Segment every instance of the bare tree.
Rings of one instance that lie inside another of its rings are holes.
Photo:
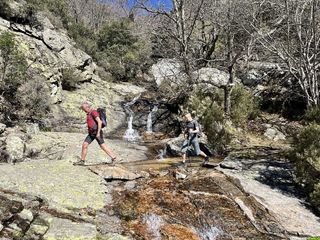
[[[295,78],[304,94],[308,106],[317,106],[320,104],[319,83],[319,68],[320,64],[319,53],[320,35],[319,31],[320,25],[320,3],[316,0],[287,0],[281,2],[275,0],[265,1],[260,0],[256,2],[254,14],[252,17],[251,33],[261,45],[280,60],[284,64],[291,75]],[[270,19],[265,17],[269,9],[273,9],[275,15]]]

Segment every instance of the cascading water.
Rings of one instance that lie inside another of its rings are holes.
[[[133,127],[134,112],[132,111],[130,107],[134,104],[135,104],[138,99],[139,99],[141,95],[139,95],[136,97],[131,101],[124,105],[124,108],[127,114],[129,115],[128,120],[128,126],[126,131],[123,137],[126,140],[132,142],[139,140],[140,138],[138,131],[136,131]]]
[[[147,133],[153,133],[152,124],[152,119],[153,113],[157,112],[158,110],[158,106],[155,105],[148,115],[147,124]]]

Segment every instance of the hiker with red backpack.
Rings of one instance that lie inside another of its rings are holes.
[[[88,134],[84,141],[82,145],[82,150],[81,157],[79,161],[74,163],[74,165],[84,165],[86,157],[88,150],[88,146],[95,140],[97,141],[100,147],[107,155],[111,157],[112,163],[116,160],[116,157],[109,147],[105,144],[103,137],[103,133],[102,128],[107,126],[105,109],[99,108],[96,110],[93,109],[90,103],[86,102],[81,105],[81,109],[86,113],[87,117]]]

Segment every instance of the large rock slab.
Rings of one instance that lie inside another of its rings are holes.
[[[141,175],[138,174],[130,171],[123,167],[118,166],[99,165],[95,166],[92,166],[88,168],[93,172],[97,174],[108,181],[117,180],[129,181],[141,178]]]
[[[35,195],[47,200],[48,204],[53,208],[65,213],[72,213],[72,209],[77,209],[90,208],[96,210],[102,209],[105,204],[105,194],[106,188],[103,184],[103,180],[98,176],[85,168],[73,166],[70,162],[63,160],[58,161],[42,160],[36,161],[24,162],[14,165],[2,165],[0,169],[0,189],[4,189],[15,192],[19,192],[23,194]]]
[[[96,226],[92,224],[86,223],[80,223],[69,221],[71,220],[56,218],[52,218],[49,229],[42,239],[47,240],[65,240],[69,239],[86,240],[96,240],[97,238],[97,233]]]

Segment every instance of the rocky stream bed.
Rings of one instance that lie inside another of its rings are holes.
[[[84,135],[75,133],[40,133],[30,140],[35,148],[44,149],[38,158],[13,165],[0,164],[0,240],[13,239],[34,240],[38,239],[53,240],[75,239],[80,240],[103,239],[197,239],[201,240],[230,239],[304,239],[308,236],[320,236],[319,219],[308,210],[296,196],[273,189],[267,184],[256,178],[262,168],[245,168],[245,162],[227,158],[217,169],[200,168],[200,159],[191,159],[187,168],[182,166],[179,159],[150,160],[150,154],[146,146],[128,143],[117,139],[106,141],[119,156],[118,163],[114,166],[102,164],[106,159],[96,143],[90,145],[87,166],[73,166],[72,162],[76,161]],[[53,156],[52,151],[58,154],[51,158],[44,156]],[[285,171],[282,165],[277,166]],[[218,159],[212,161],[217,162],[222,161]],[[57,146],[57,142],[64,143]]]

